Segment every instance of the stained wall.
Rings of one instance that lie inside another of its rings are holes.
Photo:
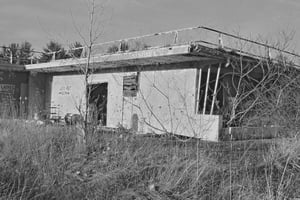
[[[107,112],[107,127],[117,127],[121,125],[126,128],[131,128],[135,127],[139,133],[145,133],[154,132],[159,134],[166,132],[212,140],[218,140],[218,134],[221,124],[221,117],[217,115],[200,115],[195,113],[196,69],[179,69],[175,70],[147,71],[140,71],[138,81],[139,88],[136,96],[128,97],[123,97],[123,77],[136,74],[137,72],[93,74],[89,80],[89,84],[108,83]],[[83,75],[57,75],[52,77],[51,102],[51,107],[57,107],[57,114],[63,117],[68,113],[80,113],[85,106],[85,96],[84,79]]]

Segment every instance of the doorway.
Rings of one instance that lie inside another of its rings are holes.
[[[89,104],[89,116],[90,120],[89,121],[98,125],[106,126],[107,124],[107,105],[108,87],[108,83],[106,82],[107,83],[91,84],[88,86]]]
[[[28,117],[27,116],[28,110],[28,85],[24,83],[21,83],[20,88],[19,106],[19,117],[24,118]]]

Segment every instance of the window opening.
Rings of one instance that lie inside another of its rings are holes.
[[[208,71],[204,71],[200,69],[199,75],[197,76],[198,80],[197,84],[199,88],[197,92],[196,106],[197,114],[215,114],[213,115],[221,114],[221,110],[223,106],[223,86],[222,88],[221,80],[218,81],[217,86],[215,89],[215,87],[217,78],[217,72],[211,72],[210,69]],[[214,94],[214,90],[216,89],[216,93],[215,100],[213,100]],[[212,104],[214,101],[214,105],[212,109]]]

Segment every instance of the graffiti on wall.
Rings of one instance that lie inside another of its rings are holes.
[[[0,84],[0,93],[11,93],[9,94],[14,93],[15,87],[15,85],[11,84]]]
[[[59,88],[59,90],[58,94],[63,96],[70,95],[71,90],[71,86],[63,86]]]
[[[4,72],[0,71],[0,81],[4,81]]]
[[[10,105],[11,102],[15,100],[14,97],[15,89],[15,85],[11,84],[0,84],[0,101],[2,105]]]

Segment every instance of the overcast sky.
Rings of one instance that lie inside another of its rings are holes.
[[[295,37],[290,48],[300,52],[300,42],[297,41],[300,36],[300,0],[108,0],[104,5],[104,13],[101,18],[102,20],[103,34],[99,41],[115,40],[144,34],[182,28],[203,25],[229,32],[237,32],[246,37],[250,36],[254,38],[260,35],[271,40],[274,40],[279,37],[281,30],[288,33],[295,32]],[[74,41],[81,41],[74,24],[81,30],[87,29],[88,15],[86,4],[86,0],[0,0],[0,44],[8,44],[12,42],[17,42],[28,41],[32,43],[35,50],[41,50],[49,40],[56,40],[66,45]]]

